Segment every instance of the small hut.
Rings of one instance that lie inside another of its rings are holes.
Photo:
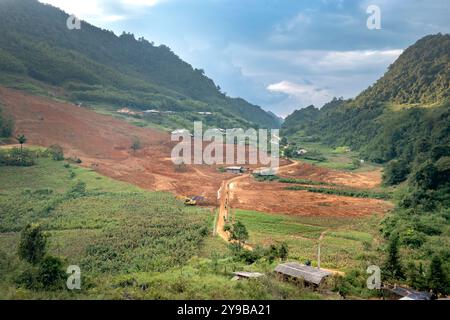
[[[235,281],[243,279],[253,279],[258,278],[263,276],[263,274],[262,273],[254,272],[233,272],[234,276],[232,280]]]

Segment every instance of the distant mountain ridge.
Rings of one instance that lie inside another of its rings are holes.
[[[81,30],[69,30],[66,25],[68,15],[62,11],[49,5],[44,5],[35,0],[0,0],[0,74],[4,79],[12,75],[23,78],[29,78],[55,86],[62,87],[70,100],[131,106],[140,109],[152,107],[163,110],[184,111],[208,111],[216,113],[216,118],[208,120],[211,125],[224,126],[259,126],[269,128],[276,128],[280,125],[277,117],[242,99],[226,97],[210,78],[206,77],[203,70],[196,69],[176,56],[166,45],[157,46],[142,38],[136,40],[134,35],[127,33],[117,36],[113,33],[82,22]]]

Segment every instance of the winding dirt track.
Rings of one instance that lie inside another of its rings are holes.
[[[239,176],[222,182],[222,185],[218,192],[219,196],[220,205],[219,207],[219,211],[216,223],[216,234],[220,236],[224,240],[228,242],[229,240],[229,233],[224,230],[224,226],[229,220],[229,216],[231,205],[230,197],[230,193],[231,185],[241,180],[250,176],[249,173],[245,175]],[[249,245],[244,245],[244,248],[251,250],[253,248]]]

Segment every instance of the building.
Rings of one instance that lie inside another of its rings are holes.
[[[245,168],[243,167],[234,166],[232,167],[227,167],[226,170],[227,173],[240,174],[242,174],[245,170]]]
[[[159,110],[151,109],[153,110],[148,110],[144,111],[144,113],[149,114],[159,114],[160,112]]]
[[[253,171],[253,174],[260,176],[275,176],[277,173],[277,169],[275,168],[261,168],[263,169],[258,169]]]
[[[198,112],[199,115],[205,115],[206,116],[211,115],[214,113],[210,112]]]
[[[326,278],[332,275],[332,273],[321,269],[296,263],[286,263],[278,265],[275,269],[275,272],[283,276],[287,277],[301,280],[310,285],[319,286],[323,284]]]
[[[304,149],[300,149],[296,151],[296,153],[298,156],[302,156],[307,154],[308,152],[308,150]]]
[[[385,286],[385,290],[387,290],[390,296],[395,299],[402,300],[431,300],[432,297],[430,293],[417,291],[409,288],[399,286],[395,286],[391,288]]]
[[[253,279],[258,278],[263,276],[263,274],[262,273],[254,272],[233,272],[234,276],[231,280],[235,281],[243,279]]]

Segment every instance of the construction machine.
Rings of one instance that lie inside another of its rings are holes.
[[[195,206],[199,203],[198,202],[203,200],[205,198],[198,196],[191,197],[181,196],[177,196],[177,200],[178,199],[184,202],[185,205],[190,206]]]

